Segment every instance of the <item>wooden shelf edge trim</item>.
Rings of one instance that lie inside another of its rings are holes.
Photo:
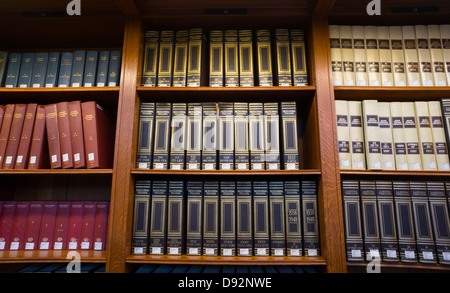
[[[400,87],[394,87],[396,86],[391,87],[385,86],[387,87],[379,86],[335,86],[334,89],[336,91],[404,91],[408,92],[423,91],[450,91],[450,87],[446,86],[434,86],[428,87],[424,86],[418,87],[406,87],[408,86]]]
[[[449,270],[450,272],[450,266],[448,265],[432,264],[414,263],[408,264],[410,263],[399,263],[395,262],[391,263],[386,262],[382,263],[379,264],[381,268],[394,268],[415,269],[419,269],[440,270]],[[359,267],[366,266],[370,263],[366,262],[347,262],[347,265],[353,267]]]
[[[197,92],[195,91],[207,92],[211,91],[212,92],[237,91],[247,92],[252,91],[315,91],[317,87],[313,86],[284,86],[261,87],[257,86],[253,87],[210,87],[206,86],[198,87],[152,87],[138,86],[136,90],[144,92],[147,91],[154,91],[156,92],[161,91],[165,92],[170,91],[176,91]]]
[[[106,174],[113,174],[113,169],[42,169],[32,170],[28,169],[20,170],[12,170],[0,169],[0,175],[80,175],[95,174],[99,175]]]
[[[160,170],[138,169],[132,169],[130,174],[143,175],[196,175],[205,176],[212,175],[210,176],[219,175],[269,175],[267,176],[276,175],[321,175],[321,169],[288,170]]]
[[[341,170],[340,172],[341,176],[344,175],[359,175],[382,176],[425,176],[423,177],[430,176],[437,176],[435,177],[444,176],[450,176],[450,171],[402,171],[398,170],[392,171],[381,171],[361,170]]]
[[[68,262],[72,261],[72,257],[67,258],[69,252],[73,252],[70,250],[20,250],[15,251],[9,250],[7,251],[0,251],[0,264],[7,263],[36,263],[59,262]],[[77,252],[79,253],[81,262],[106,263],[106,250],[78,250]]]
[[[60,92],[114,92],[118,92],[120,89],[119,85],[115,87],[51,87],[47,88],[45,87],[35,88],[29,87],[31,88],[21,88],[17,87],[11,88],[0,87],[0,93],[19,93],[17,92],[24,93],[55,92],[55,93]]]

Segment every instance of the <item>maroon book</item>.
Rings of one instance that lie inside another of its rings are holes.
[[[43,208],[44,205],[42,201],[31,201],[28,215],[27,220],[25,232],[25,250],[36,250],[38,247],[39,234],[40,230]]]
[[[68,102],[61,102],[56,104],[57,108],[58,116],[58,125],[60,140],[61,157],[62,163],[62,168],[66,169],[69,168],[73,168],[73,158],[72,147],[70,126],[69,115]]]
[[[25,121],[24,119],[20,140],[17,151],[16,159],[15,160],[14,169],[25,169],[28,163],[28,159],[32,138],[33,131],[35,120],[37,104],[28,104],[26,109],[25,116]]]
[[[28,163],[27,169],[45,169],[50,167],[49,161],[49,157],[48,142],[46,128],[46,123],[45,106],[39,105],[36,111],[36,115],[32,138]]]
[[[3,120],[5,110],[5,106],[1,105],[0,106],[0,130],[1,128],[1,127]]]
[[[79,250],[80,248],[81,240],[82,222],[84,206],[84,201],[73,201],[71,202],[69,222],[68,233],[67,240],[68,238],[67,248],[70,250]]]
[[[25,246],[25,231],[26,227],[27,219],[29,212],[30,203],[26,201],[17,201],[16,206],[15,213],[12,228],[10,242],[10,250],[24,250]]]
[[[55,228],[55,224],[57,208],[57,201],[45,201],[43,205],[42,215],[39,235],[39,239],[38,241],[39,245],[38,250],[47,250],[53,248],[53,240]]]
[[[46,128],[48,141],[49,155],[50,165],[52,169],[62,168],[61,156],[60,141],[58,122],[58,117],[56,104],[45,105],[46,115]]]
[[[81,242],[81,249],[91,250],[93,249],[94,241],[93,237],[94,237],[95,218],[96,210],[96,201],[86,201],[84,204],[84,208],[82,221]]]
[[[10,246],[10,241],[15,212],[16,206],[16,201],[4,201],[3,203],[2,210],[0,218],[0,250],[9,250]]]
[[[109,206],[109,202],[105,202],[99,201],[101,202],[97,202],[96,207],[95,223],[94,232],[94,250],[106,250],[107,234],[108,228]]]
[[[86,166],[85,153],[84,144],[83,129],[83,125],[81,107],[81,101],[73,101],[68,103],[71,139],[73,158],[73,168],[85,168]]]
[[[26,104],[16,104],[11,124],[10,132],[7,145],[5,152],[2,168],[5,169],[14,169],[14,166],[21,135],[22,130],[25,117],[26,109],[27,108]]]
[[[83,124],[86,158],[87,169],[96,168],[112,168],[112,164],[114,149],[114,128],[112,122],[104,111],[102,107],[92,100],[91,102],[84,102],[81,104],[82,108]]]
[[[57,208],[55,223],[55,228],[53,240],[53,249],[58,250],[65,250],[67,247],[67,239],[69,222],[70,210],[70,201],[58,201]]]
[[[9,137],[12,122],[13,118],[12,120],[14,114],[15,104],[9,104],[5,106],[5,111],[2,124],[0,131],[0,167],[3,166],[4,159],[4,155],[5,155]]]

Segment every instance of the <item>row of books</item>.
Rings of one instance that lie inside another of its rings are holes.
[[[70,52],[30,52],[26,53],[12,52],[0,52],[0,85],[7,87],[34,87],[93,87],[118,86],[120,83],[121,59],[121,51],[113,51],[78,50]]]
[[[44,105],[39,105],[34,103],[26,104],[14,104],[0,105],[0,169],[44,169],[49,168],[56,169],[61,168],[65,169],[72,168],[111,168],[112,162],[114,129],[112,121],[104,111],[102,107],[94,101],[83,102],[79,101],[70,101]]]
[[[444,86],[450,85],[450,25],[414,25],[392,26],[330,25],[329,30],[331,46],[331,54],[334,85],[339,86]]]
[[[342,186],[347,254],[347,261],[371,261],[377,258],[384,262],[429,263],[450,264],[450,238],[449,201],[450,183],[438,181],[398,181],[376,180],[342,180]]]
[[[352,101],[340,100],[335,100],[336,108],[338,147],[340,165],[340,169],[400,170],[446,171],[450,170],[448,150],[448,139],[447,135],[449,127],[447,117],[450,113],[450,101],[444,99],[440,101],[390,102],[382,102],[375,100]]]
[[[317,189],[316,182],[311,180],[245,181],[166,181],[137,180],[135,186],[135,198],[132,249],[132,254],[203,255],[240,256],[304,256],[319,256],[320,252],[317,209]]]
[[[145,102],[140,104],[140,120],[138,144],[136,163],[137,168],[157,169],[222,170],[253,170],[299,169],[299,162],[296,102],[269,102],[265,103],[253,102],[249,103],[245,102],[165,103],[160,102],[154,103]]]
[[[190,274],[195,273],[236,274],[244,274],[248,273],[255,274],[262,273],[274,275],[273,274],[287,273],[291,274],[296,273],[319,273],[318,269],[313,266],[297,265],[218,265],[174,264],[158,264],[153,263],[149,264],[144,264],[139,266],[134,272],[139,274],[162,273],[170,273],[176,274],[185,273]],[[257,286],[255,281],[253,286]]]
[[[0,250],[106,250],[108,218],[109,212],[109,202],[99,201],[0,201]]]
[[[145,46],[142,86],[171,87],[194,87],[201,86],[201,77],[205,70],[209,72],[209,87],[251,87],[256,85],[261,86],[301,86],[308,85],[308,79],[305,49],[305,38],[303,29],[275,29],[274,31],[266,29],[254,30],[247,29],[237,30],[212,30],[207,33],[200,28],[175,31],[171,30],[154,31],[147,31],[145,35],[146,39]],[[209,51],[206,47],[207,42],[209,43]],[[205,64],[208,59],[210,64]]]
[[[105,273],[106,269],[106,265],[99,263],[90,263],[80,262],[79,267],[71,264],[61,263],[32,263],[25,266],[13,272],[16,273],[35,273],[39,274],[44,273]]]

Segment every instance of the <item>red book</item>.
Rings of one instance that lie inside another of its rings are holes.
[[[39,235],[44,203],[41,201],[31,201],[26,225],[25,234],[25,250],[33,250],[37,249],[38,245]]]
[[[114,128],[112,122],[104,111],[102,107],[92,100],[91,102],[84,102],[81,104],[82,108],[83,126],[87,169],[95,168],[112,168],[112,164],[114,148]]]
[[[81,241],[82,239],[81,245],[81,249],[91,250],[93,249],[94,241],[93,237],[94,237],[95,218],[96,210],[96,201],[86,201],[84,204],[84,208],[82,222]]]
[[[48,146],[48,142],[46,128],[46,123],[45,106],[39,105],[37,106],[35,122],[33,131],[28,164],[28,169],[44,169],[50,167],[49,161]]]
[[[1,127],[4,115],[5,110],[5,106],[1,105],[0,106],[0,130],[1,128]]]
[[[68,103],[69,115],[70,128],[71,134],[71,138],[73,157],[73,162],[74,168],[85,168],[86,166],[84,145],[83,128],[82,116],[81,109],[81,101],[73,101]]]
[[[97,202],[96,207],[95,223],[94,232],[94,250],[106,250],[106,245],[108,225],[109,207],[109,202]]]
[[[72,147],[70,126],[69,117],[68,102],[61,102],[56,104],[58,113],[58,125],[60,140],[62,167],[65,169],[69,168],[73,168],[73,158]]]
[[[25,246],[25,232],[27,220],[30,204],[26,201],[20,201],[16,203],[14,219],[12,227],[10,242],[10,250],[24,250]]]
[[[39,237],[38,244],[39,242],[39,250],[47,250],[53,248],[53,240],[55,228],[55,224],[57,208],[57,201],[44,201],[43,208],[40,228]]]
[[[12,121],[9,135],[8,142],[4,157],[5,157],[2,166],[3,169],[14,169],[14,166],[21,135],[22,130],[25,117],[26,109],[26,104],[16,104]]]
[[[0,218],[0,250],[9,250],[10,245],[10,241],[15,211],[16,205],[16,201],[4,201],[3,203],[2,210]]]
[[[55,224],[55,228],[53,242],[53,249],[58,250],[65,250],[67,246],[67,239],[69,222],[70,210],[70,201],[59,201],[57,205],[57,210]]]
[[[50,165],[52,169],[62,168],[61,157],[60,140],[58,122],[58,117],[56,104],[45,105],[46,115],[46,126],[48,142],[49,153]]]
[[[17,151],[17,155],[15,161],[14,169],[25,169],[27,164],[30,148],[35,120],[37,104],[28,104],[26,109],[25,118],[21,135],[20,140]]]
[[[2,211],[3,201],[0,201],[0,216],[1,218]]]
[[[14,113],[15,105],[16,104],[9,104],[5,106],[5,111],[2,124],[0,131],[0,167],[3,166],[4,158],[8,142],[10,131]]]
[[[82,222],[84,206],[84,201],[71,201],[70,213],[68,233],[68,242],[67,246],[69,250],[79,250],[80,248],[81,240]]]

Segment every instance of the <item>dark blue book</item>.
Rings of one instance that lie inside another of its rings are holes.
[[[96,86],[101,87],[103,87],[107,85],[108,75],[109,65],[110,55],[110,51],[100,51],[99,53],[97,70],[96,79]]]
[[[202,225],[203,187],[203,181],[187,181],[187,211],[186,224],[187,228],[186,235],[186,255],[201,255],[202,251]]]
[[[2,86],[5,78],[6,72],[6,66],[8,62],[8,52],[2,51],[0,51],[0,86]]]
[[[35,53],[34,59],[33,70],[31,80],[31,86],[34,87],[44,87],[45,83],[46,74],[47,68],[48,63],[49,53],[45,52],[37,52],[39,53]]]
[[[61,53],[59,52],[50,52],[49,54],[47,67],[45,81],[45,87],[56,87],[57,85],[57,81],[59,72],[60,62],[60,57]]]
[[[31,78],[33,69],[34,57],[35,53],[23,53],[20,68],[18,82],[18,86],[21,87],[30,87],[31,85]]]
[[[166,218],[167,210],[167,203],[168,181],[162,180],[160,181],[153,181],[152,186],[150,220],[149,250],[149,254],[156,254],[161,255],[166,254],[166,237],[167,235],[166,230],[167,224],[166,226],[167,216]]]
[[[121,61],[121,51],[111,51],[110,55],[110,59],[108,73],[108,86],[119,86],[120,82]]]
[[[212,255],[217,256],[219,249],[219,185],[219,181],[204,181],[204,214],[203,237],[203,255]]]
[[[190,266],[191,265],[182,264],[180,264],[176,266],[171,273],[185,273],[189,270]]]
[[[72,87],[79,87],[83,85],[84,70],[85,66],[86,52],[85,50],[78,50],[73,52],[73,58],[72,65],[71,78],[70,83]]]
[[[151,273],[160,265],[156,264],[145,264],[143,265],[137,269],[135,273]]]
[[[225,256],[236,256],[236,183],[233,181],[221,181],[220,184],[220,248],[220,255]]]
[[[95,86],[95,82],[97,73],[98,55],[99,55],[98,51],[86,51],[86,56],[84,72],[83,86],[86,87],[90,87]]]
[[[22,56],[22,53],[10,53],[8,59],[8,63],[5,82],[5,87],[17,87],[17,85],[19,74]]]
[[[62,52],[61,55],[60,66],[58,80],[58,87],[69,87],[71,83],[70,83],[72,71],[73,57],[73,52]]]

